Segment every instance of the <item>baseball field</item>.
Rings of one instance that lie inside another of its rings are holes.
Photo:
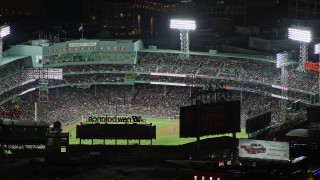
[[[179,138],[179,119],[165,119],[151,118],[147,118],[146,121],[148,124],[151,123],[156,126],[156,139],[152,140],[153,145],[179,145],[195,141],[197,138]],[[76,125],[84,120],[79,120],[68,125],[62,126],[63,132],[69,132],[69,144],[80,144],[80,139],[76,139]],[[93,144],[97,145],[99,144],[116,145],[114,144],[121,145],[126,145],[127,143],[130,145],[138,144],[140,142],[137,140],[119,140],[109,139],[103,140],[97,139],[93,140]],[[235,135],[238,138],[247,138],[248,136],[243,128],[243,130]],[[140,143],[142,145],[151,145],[151,140],[141,140]],[[206,136],[200,139],[222,136],[232,136],[232,134],[222,134],[224,135]],[[81,140],[81,145],[82,144],[92,144],[92,141],[92,140]]]

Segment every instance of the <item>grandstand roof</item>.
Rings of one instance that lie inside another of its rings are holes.
[[[6,55],[8,56],[3,56],[3,58],[0,62],[0,66],[1,66],[8,63],[21,59],[27,58],[31,56],[21,55]]]

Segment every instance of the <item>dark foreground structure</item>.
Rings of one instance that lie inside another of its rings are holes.
[[[211,138],[179,146],[131,145],[71,145],[67,147],[65,152],[57,152],[57,148],[31,149],[25,149],[19,148],[12,150],[12,154],[8,153],[1,157],[0,166],[0,179],[177,179],[181,180],[188,179],[239,179],[258,178],[265,177],[269,179],[306,179],[309,177],[316,177],[317,173],[316,167],[307,171],[309,165],[308,158],[303,156],[299,158],[294,159],[290,162],[266,161],[240,159],[236,153],[239,140],[231,137],[222,137],[218,138]]]

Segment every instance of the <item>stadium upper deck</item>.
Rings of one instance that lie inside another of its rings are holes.
[[[274,97],[281,98],[281,89],[287,87],[281,87],[280,74],[280,70],[275,67],[275,57],[233,54],[224,54],[220,53],[212,54],[208,52],[190,52],[190,59],[177,59],[179,51],[171,50],[145,49],[141,40],[106,40],[108,41],[84,39],[54,43],[44,40],[37,40],[31,41],[25,44],[17,45],[6,51],[0,67],[0,95],[2,104],[21,95],[39,88],[37,81],[25,79],[26,68],[53,67],[63,68],[64,72],[64,81],[50,81],[49,88],[65,86],[77,86],[81,87],[99,84],[122,84],[131,85],[139,83],[181,86],[196,86],[203,87],[204,84],[218,82],[225,82],[228,89],[240,90],[259,93]],[[288,90],[289,100],[301,100],[305,103],[315,103],[315,95],[318,91],[317,73],[311,72],[296,72],[294,69],[298,63],[290,61],[289,69],[289,85]]]

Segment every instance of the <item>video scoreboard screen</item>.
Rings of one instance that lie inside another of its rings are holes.
[[[307,119],[309,123],[320,123],[320,106],[309,106],[311,107],[307,107]]]
[[[219,102],[207,104],[189,106],[181,107],[180,110],[180,137],[196,137],[200,136],[209,135],[229,133],[236,132],[240,132],[240,101],[227,101],[223,102]]]
[[[89,124],[77,125],[76,128],[76,137],[82,139],[156,139],[156,126],[152,125],[144,124],[100,124],[96,123],[98,124]]]
[[[271,123],[271,111],[267,111],[269,112],[266,112],[257,116],[249,118],[246,122],[246,132],[248,133],[252,133],[261,129],[263,129],[270,125]]]

